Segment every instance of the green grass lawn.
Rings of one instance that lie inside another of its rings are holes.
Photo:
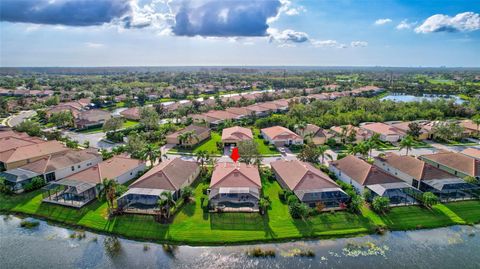
[[[221,153],[217,147],[217,142],[221,142],[221,135],[217,132],[213,132],[212,130],[211,135],[211,137],[192,148],[190,148],[176,147],[169,151],[171,153],[189,153],[194,154],[201,150],[206,150],[204,151],[210,152],[211,155],[220,155],[224,153],[222,151]]]
[[[78,133],[87,134],[91,134],[96,133],[103,132],[103,126],[97,126],[99,127],[91,128],[87,129],[78,131]],[[139,124],[139,122],[138,121],[126,120],[125,120],[123,124],[122,128],[127,128],[132,127]]]
[[[266,141],[262,138],[258,137],[260,133],[260,130],[255,128],[252,128],[252,132],[254,137],[254,141],[258,144],[257,145],[258,150],[261,155],[279,155],[279,153],[275,146],[267,145],[264,142]]]
[[[152,216],[126,214],[108,219],[106,202],[96,201],[79,210],[52,204],[41,203],[42,195],[40,190],[25,194],[10,196],[0,195],[0,211],[23,213],[74,226],[79,226],[101,232],[113,233],[130,238],[175,243],[186,243],[194,245],[229,244],[264,241],[283,240],[306,238],[322,238],[345,237],[364,234],[373,233],[378,226],[382,226],[392,230],[404,230],[440,227],[458,224],[471,224],[480,222],[480,201],[467,201],[436,205],[431,210],[416,206],[392,208],[390,212],[384,215],[378,215],[365,206],[360,214],[351,214],[347,212],[325,213],[303,220],[292,219],[288,211],[288,206],[279,200],[280,185],[275,181],[264,181],[264,194],[270,198],[271,204],[267,214],[263,216],[256,213],[210,213],[204,212],[201,206],[202,190],[209,185],[205,181],[195,185],[195,201],[184,205],[179,211],[171,224],[160,224],[154,221]]]

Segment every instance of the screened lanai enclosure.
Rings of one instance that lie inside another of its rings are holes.
[[[474,184],[468,183],[463,180],[459,178],[453,178],[449,179],[443,179],[425,180],[420,182],[420,190],[424,192],[431,192],[437,196],[442,202],[454,201],[463,200],[478,199],[480,194],[480,186]]]
[[[117,204],[119,209],[126,213],[152,214],[159,210],[158,202],[161,195],[164,190],[158,189],[135,188],[131,188],[119,198],[118,197]],[[176,198],[174,195],[174,199]]]
[[[55,182],[52,182],[48,185],[44,187],[43,198],[43,202],[58,204],[71,207],[80,208],[87,204],[95,199],[97,194],[96,185],[92,183],[88,183],[76,180],[67,179],[63,179]]]
[[[403,182],[398,182],[396,183],[390,183],[369,185],[365,187],[370,190],[372,194],[371,199],[372,201],[375,196],[380,196],[389,198],[390,202],[390,206],[394,206],[411,205],[418,204],[418,198],[421,197],[422,193],[421,191]]]
[[[314,190],[316,189],[310,190],[298,190],[294,191],[295,195],[304,203],[311,207],[315,207],[319,202],[325,206],[324,210],[339,209],[344,209],[346,203],[351,199],[344,191],[339,188],[323,188],[325,189]]]

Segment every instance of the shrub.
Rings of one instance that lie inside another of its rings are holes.
[[[246,254],[251,257],[260,257],[264,258],[269,257],[275,257],[276,255],[275,250],[271,249],[266,249],[264,250],[259,247],[257,247],[247,251]]]
[[[355,196],[351,196],[351,199],[347,206],[347,210],[352,213],[358,213],[360,212],[363,205],[364,201],[362,197],[358,195],[353,195]]]
[[[300,202],[298,198],[294,195],[289,195],[286,200],[287,200],[287,204],[290,205],[297,203],[299,203]]]
[[[305,218],[307,217],[309,212],[309,208],[303,203],[302,203],[296,202],[298,203],[289,204],[289,211],[292,217],[292,218],[296,219]]]
[[[44,186],[45,184],[45,182],[43,178],[39,177],[34,177],[31,181],[24,185],[24,191],[28,192],[31,191],[38,189]]]
[[[434,205],[438,203],[439,202],[439,198],[431,192],[427,192],[423,193],[421,201],[424,206],[429,208]]]
[[[33,221],[23,220],[22,222],[21,220],[20,227],[30,229],[34,228],[38,226],[39,226],[40,223],[37,221]]]
[[[375,212],[384,214],[389,208],[390,200],[388,197],[376,196],[372,201],[372,208]]]

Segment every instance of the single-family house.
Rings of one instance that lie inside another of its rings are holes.
[[[325,210],[336,209],[343,209],[350,198],[339,186],[339,185],[326,174],[309,163],[296,160],[277,160],[270,164],[278,182],[283,188],[291,191],[298,197],[301,202],[305,203],[311,207],[315,207],[319,202],[325,206]]]
[[[95,199],[101,190],[101,184],[104,179],[108,179],[113,180],[120,184],[124,184],[130,180],[138,176],[138,174],[146,169],[146,165],[144,161],[136,159],[130,158],[124,155],[119,155],[99,163],[84,170],[66,177],[60,180],[51,182],[45,188],[43,202],[52,203],[79,208]]]
[[[79,129],[84,129],[103,125],[107,120],[111,119],[112,116],[111,116],[110,112],[99,109],[91,109],[89,110],[84,110],[79,113],[78,114],[75,118],[74,123],[75,123],[75,127]]]
[[[217,163],[214,168],[208,192],[210,207],[213,211],[255,212],[259,210],[258,204],[261,194],[261,190],[262,186],[259,172],[256,166],[243,163],[234,163],[225,162],[221,163]]]
[[[390,126],[394,128],[400,132],[404,135],[408,134],[410,130],[410,124],[415,123],[419,125],[420,129],[420,133],[418,139],[422,140],[431,139],[433,134],[431,131],[431,128],[425,127],[430,122],[426,121],[418,121],[416,122],[412,121],[409,121],[405,122],[400,122],[392,123]]]
[[[232,127],[223,129],[222,133],[222,137],[221,139],[224,146],[229,146],[231,145],[236,146],[239,142],[253,139],[253,135],[251,130],[248,128],[246,128],[238,126],[237,126]]]
[[[132,107],[120,112],[119,114],[126,119],[133,120],[137,121],[140,120],[140,107]]]
[[[304,138],[309,137],[315,145],[322,145],[326,143],[328,138],[331,136],[327,131],[314,124],[308,124],[303,128],[299,127],[296,129],[296,133]]]
[[[65,152],[69,150],[65,145],[57,141],[39,141],[31,138],[29,142],[24,139],[12,137],[7,137],[3,139],[0,139],[0,166],[7,170],[17,168],[36,161],[52,154]]]
[[[480,127],[471,120],[461,120],[463,121],[459,121],[459,125],[464,129],[464,132],[466,136],[471,136],[476,134],[480,134]]]
[[[373,196],[389,197],[391,205],[400,205],[413,204],[417,203],[416,197],[419,193],[419,191],[399,178],[384,171],[378,167],[367,162],[353,155],[349,155],[341,159],[329,163],[329,170],[331,171],[342,181],[353,186],[358,193],[363,193],[365,189],[370,190]]]
[[[471,157],[461,153],[447,152],[439,152],[439,153],[423,155],[419,156],[420,159],[432,165],[449,173],[458,177],[463,178],[470,176],[480,179],[480,160]]]
[[[330,128],[331,134],[332,134],[332,138],[338,143],[344,143],[348,142],[357,143],[364,141],[370,138],[371,134],[368,132],[362,129],[352,125],[346,125],[342,126],[334,126]]]
[[[102,161],[102,156],[98,153],[96,149],[87,149],[83,150],[69,150],[65,152],[54,153],[20,167],[16,168],[0,173],[0,177],[2,176],[6,178],[6,183],[11,186],[13,191],[18,192],[22,192],[25,185],[31,181],[35,177],[40,177],[48,183],[49,182],[62,179],[73,174],[86,169]]]
[[[268,141],[269,143],[275,145],[275,146],[296,145],[302,145],[303,143],[303,138],[290,130],[284,127],[280,126],[274,126],[267,128],[261,129],[261,133],[264,139]]]
[[[388,142],[396,142],[403,138],[405,135],[404,133],[399,131],[395,128],[391,126],[384,123],[378,122],[374,123],[368,123],[360,126],[360,128],[369,132],[373,135],[374,134],[378,134],[380,139],[380,140]]]
[[[119,208],[127,212],[139,212],[153,210],[157,208],[157,203],[160,197],[163,192],[170,192],[175,200],[181,197],[181,190],[185,187],[191,185],[198,176],[200,172],[200,167],[197,162],[187,161],[180,158],[173,158],[163,162],[154,167],[130,185],[128,191],[117,200]]]
[[[474,198],[471,192],[479,188],[472,184],[467,183],[462,179],[444,171],[434,166],[414,157],[405,155],[401,156],[394,153],[387,153],[383,155],[375,158],[375,164],[383,170],[399,178],[418,189],[424,192],[431,192],[438,196],[443,201]]]
[[[194,125],[190,125],[180,130],[166,136],[167,143],[171,144],[189,146],[193,146],[205,140],[210,138],[210,129],[207,127]],[[192,135],[182,140],[182,134],[186,133],[191,131]]]

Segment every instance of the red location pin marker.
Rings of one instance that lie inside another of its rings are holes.
[[[240,157],[239,152],[237,147],[236,147],[232,149],[232,153],[231,153],[230,157],[234,162],[238,162],[237,161]]]

